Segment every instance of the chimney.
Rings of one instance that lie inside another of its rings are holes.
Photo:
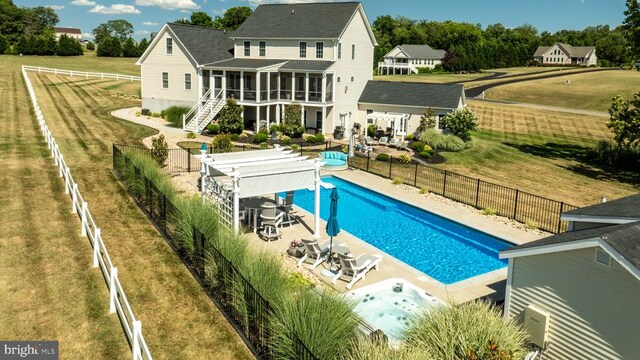
[[[600,203],[605,203],[607,202],[607,198],[605,196],[601,196]]]

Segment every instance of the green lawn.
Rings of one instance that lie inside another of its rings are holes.
[[[374,80],[387,81],[421,82],[430,83],[438,83],[461,82],[481,78],[490,75],[489,73],[479,73],[459,74],[444,73],[440,74],[421,74],[399,75],[380,75],[374,76]]]
[[[97,57],[94,52],[89,52],[82,56],[63,57],[55,56],[22,56],[0,55],[0,64],[11,66],[18,64],[73,70],[97,72],[110,73],[115,73],[140,76],[140,70],[139,66],[135,65],[137,58],[111,58]]]
[[[113,142],[138,144],[141,138],[154,134],[155,130],[110,117],[110,112],[114,109],[139,105],[139,101],[112,95],[136,90],[130,82],[95,79],[81,79],[31,73],[31,78],[47,121],[99,225],[114,264],[119,267],[119,276],[135,314],[142,321],[144,334],[155,359],[205,359],[252,358],[251,354],[224,317],[213,304],[179,259],[117,181],[111,170],[111,146]],[[76,240],[70,235],[79,233],[77,219],[58,218],[71,208],[67,201],[41,216],[48,203],[64,196],[61,184],[51,170],[51,160],[46,158],[46,164],[29,159],[13,164],[14,172],[3,171],[2,197],[16,203],[0,221],[0,229],[13,228],[12,242],[26,246],[14,258],[2,261],[2,273],[12,279],[11,284],[24,282],[21,300],[33,304],[25,309],[3,297],[0,301],[3,311],[0,317],[0,338],[56,338],[57,334],[76,342],[75,347],[87,350],[69,358],[96,357],[96,349],[108,348],[102,358],[121,358],[129,356],[125,336],[114,317],[106,315],[108,301],[104,284],[99,282],[99,273],[90,268],[91,254],[85,239]],[[31,145],[36,139],[34,125],[27,113],[21,113],[20,108],[12,106],[12,113],[2,117],[4,124],[9,130],[0,134],[15,134],[11,141],[25,143],[23,151],[32,151],[45,157],[45,152],[33,150]],[[15,98],[28,99],[20,78],[20,64],[24,58],[2,56],[2,81],[10,77],[9,89],[18,88]],[[73,276],[75,268],[65,265],[73,260],[73,265],[96,276],[95,285],[90,282],[72,283],[64,290],[42,281],[49,272],[65,277]],[[33,57],[30,63],[65,68],[78,68],[78,58]],[[95,69],[86,64],[83,69],[94,71],[118,71],[121,59],[88,58],[96,65]],[[15,180],[20,174],[39,179],[35,185]],[[97,321],[104,321],[97,315],[103,315],[112,324],[110,329]],[[66,302],[69,298],[78,299],[70,309]],[[15,194],[27,194],[29,201],[22,201]],[[70,337],[76,330],[83,335],[77,338]],[[36,325],[23,325],[32,318]],[[29,328],[30,332],[20,331],[20,326]],[[60,237],[57,243],[49,239]],[[21,259],[23,253],[32,256]],[[21,215],[23,220],[12,220]],[[109,344],[119,342],[119,346]]]

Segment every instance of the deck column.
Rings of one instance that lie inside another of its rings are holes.
[[[296,97],[295,99],[296,79],[295,72],[292,72],[292,87],[291,91],[292,95],[291,96],[291,101],[295,101]]]
[[[203,89],[203,80],[202,75],[203,77],[202,69],[197,69],[198,85],[197,84],[198,88],[197,92],[198,94],[198,99],[201,99],[204,94]]]
[[[227,99],[227,79],[226,70],[223,70],[222,80],[221,81],[222,93],[222,97],[223,99]]]
[[[305,73],[305,102],[308,102],[309,100],[309,73]]]
[[[279,126],[281,122],[281,104],[276,104],[276,122]]]
[[[305,127],[306,129],[306,123],[305,112],[305,108],[303,104],[301,107],[301,125]]]
[[[240,71],[240,101],[244,101],[244,71]]]
[[[322,74],[321,93],[321,102],[324,104],[326,104],[326,89],[327,77],[326,73],[324,73]]]
[[[266,120],[267,130],[269,130],[270,126],[270,117],[271,105],[267,105],[266,108]]]
[[[260,95],[261,89],[261,74],[260,72],[256,72],[256,102],[258,102],[259,103],[261,99],[261,93]]]
[[[270,82],[271,75],[270,77],[271,73],[269,71],[267,74],[267,101],[270,102],[271,100],[271,80]]]
[[[327,132],[326,129],[326,105],[323,105],[322,108],[322,126],[321,131],[323,135]]]

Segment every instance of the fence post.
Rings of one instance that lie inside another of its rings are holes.
[[[328,151],[330,141],[325,141],[325,151]]]
[[[76,183],[74,183],[72,187],[72,213],[77,213],[77,208],[76,206],[77,200],[78,184]]]
[[[187,153],[187,172],[190,172],[191,171],[190,166],[191,162],[191,158],[190,153],[188,149],[185,149],[185,150]]]
[[[163,198],[162,205],[162,215],[163,231],[166,235],[167,231],[167,224],[166,203],[166,196],[163,192],[162,194]]]
[[[517,216],[516,218],[518,205],[519,193],[519,189],[516,189],[515,202],[514,208],[514,212],[513,219],[516,220],[517,220]]]
[[[444,170],[443,185],[443,187],[442,196],[445,197],[446,189],[447,174],[447,170]]]
[[[414,178],[414,187],[417,187],[417,181],[418,169],[418,165],[417,161],[415,165]]]
[[[204,234],[200,234],[200,249],[198,259],[198,270],[201,274],[203,281],[205,277],[205,247],[206,239]]]
[[[83,200],[81,211],[81,235],[82,237],[87,236],[87,230],[86,232],[87,222],[87,211],[88,211],[87,207],[87,202]]]
[[[367,154],[367,160],[366,171],[369,172],[370,156],[370,151],[368,151]]]
[[[389,173],[388,178],[391,179],[392,175],[392,168],[393,158],[391,155],[389,158]]]
[[[96,228],[94,232],[93,247],[93,267],[95,268],[99,266],[99,261],[100,249],[99,240],[101,240],[101,230],[100,228]]]
[[[109,312],[112,313],[116,312],[116,308],[115,304],[117,296],[117,293],[116,280],[118,277],[118,271],[117,267],[112,267],[110,270],[110,276],[109,289],[110,293],[109,298]]]
[[[558,221],[558,226],[557,233],[560,233],[561,231],[561,221],[562,223],[561,216],[562,212],[563,214],[564,202],[561,202],[560,205],[560,209]]]
[[[137,360],[137,359],[141,358],[141,351],[139,339],[141,334],[141,322],[140,320],[136,320],[132,322],[132,352],[133,360]]]
[[[475,207],[478,208],[479,203],[480,185],[480,181],[481,181],[478,177],[477,182],[476,196]]]

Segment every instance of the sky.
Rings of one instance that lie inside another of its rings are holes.
[[[613,27],[620,25],[624,19],[625,1],[619,0],[437,0],[362,0],[368,18],[372,23],[379,15],[405,16],[413,19],[442,21],[451,20],[462,22],[479,23],[484,27],[499,22],[508,27],[515,27],[524,24],[534,25],[540,32],[547,31],[553,32],[564,29],[579,30],[592,25],[609,25]],[[149,36],[150,32],[158,31],[164,23],[184,17],[189,17],[192,11],[204,11],[213,17],[223,14],[226,9],[236,6],[249,6],[253,8],[262,3],[287,2],[321,2],[314,0],[135,0],[13,0],[17,6],[49,6],[55,9],[60,19],[59,27],[78,27],[89,38],[92,30],[100,24],[113,19],[126,19],[134,25],[136,39]]]

